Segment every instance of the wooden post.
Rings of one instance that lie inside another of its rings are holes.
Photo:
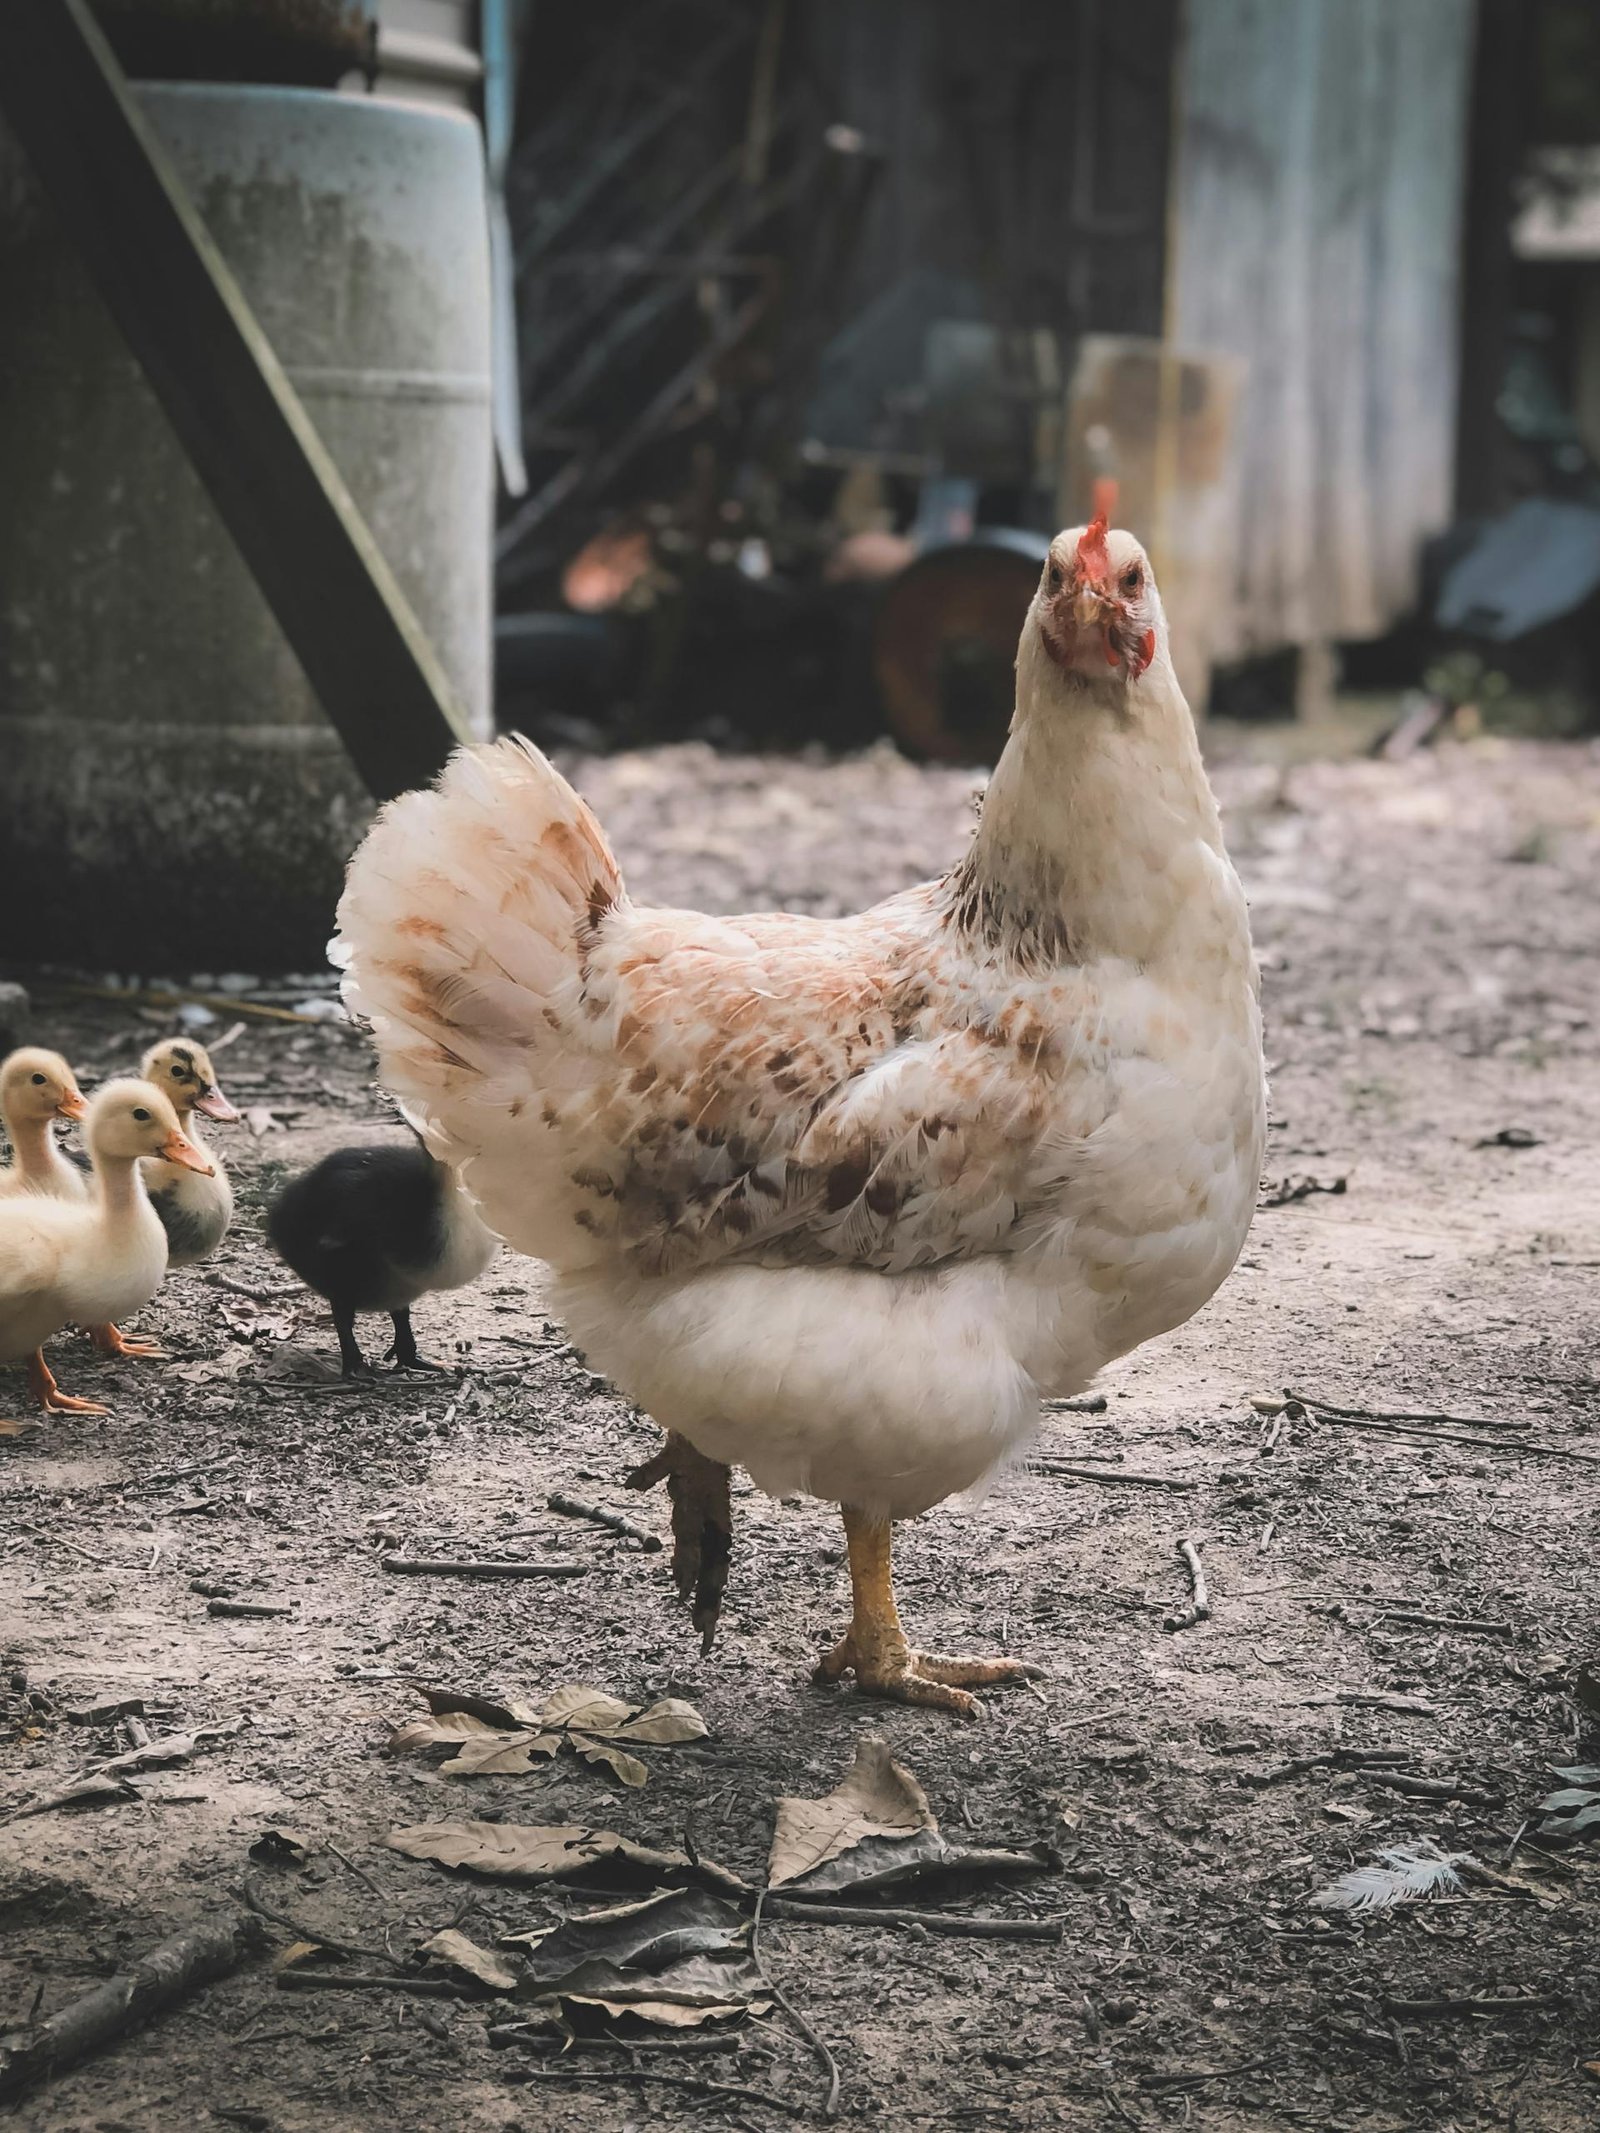
[[[75,244],[364,781],[380,800],[430,780],[470,729],[450,683],[263,332],[141,112],[84,0],[0,0],[0,109],[23,144],[55,212]]]

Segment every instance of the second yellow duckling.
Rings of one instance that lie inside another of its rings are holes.
[[[202,1174],[189,1165],[158,1158],[147,1159],[141,1167],[145,1185],[168,1239],[169,1268],[193,1265],[210,1256],[223,1241],[231,1222],[233,1195],[225,1166],[195,1125],[196,1114],[224,1123],[238,1122],[240,1114],[221,1092],[209,1055],[202,1046],[187,1038],[169,1038],[151,1047],[141,1060],[141,1075],[168,1096],[185,1136],[205,1155],[209,1168]]]
[[[90,1191],[89,1179],[61,1149],[52,1127],[56,1119],[81,1120],[88,1110],[70,1066],[58,1053],[26,1046],[0,1061],[0,1117],[12,1150],[10,1163],[0,1170],[0,1196],[27,1192],[76,1201],[86,1200]]]
[[[88,1108],[86,1137],[94,1167],[92,1197],[78,1201],[17,1192],[0,1199],[0,1363],[26,1360],[34,1396],[45,1410],[103,1415],[105,1407],[61,1392],[42,1353],[44,1342],[69,1324],[102,1326],[137,1310],[153,1298],[167,1269],[167,1238],[144,1187],[139,1165],[151,1156],[209,1175],[210,1161],[186,1136],[166,1095],[147,1081],[127,1079],[105,1084]]]

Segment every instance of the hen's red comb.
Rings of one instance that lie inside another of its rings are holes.
[[[1086,576],[1093,578],[1103,577],[1109,570],[1109,557],[1106,543],[1111,513],[1115,510],[1118,496],[1118,484],[1114,478],[1102,477],[1095,480],[1093,491],[1093,515],[1078,544],[1078,557]]]

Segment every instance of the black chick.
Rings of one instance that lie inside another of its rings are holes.
[[[296,1274],[329,1302],[339,1340],[343,1373],[347,1377],[369,1370],[355,1338],[354,1321],[358,1312],[384,1311],[392,1317],[395,1340],[386,1355],[400,1368],[432,1367],[418,1354],[409,1307],[425,1292],[462,1286],[478,1278],[492,1257],[497,1245],[448,1170],[419,1145],[348,1146],[329,1155],[284,1186],[268,1211],[266,1226],[271,1245]]]

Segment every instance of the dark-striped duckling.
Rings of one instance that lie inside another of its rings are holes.
[[[356,1341],[354,1323],[358,1312],[385,1312],[391,1317],[395,1338],[385,1357],[401,1369],[441,1367],[419,1354],[409,1314],[412,1304],[424,1294],[473,1282],[489,1264],[497,1244],[450,1172],[418,1143],[345,1147],[329,1155],[284,1186],[267,1213],[267,1233],[274,1249],[300,1278],[330,1304],[339,1341],[343,1374],[348,1377],[370,1369]]]

